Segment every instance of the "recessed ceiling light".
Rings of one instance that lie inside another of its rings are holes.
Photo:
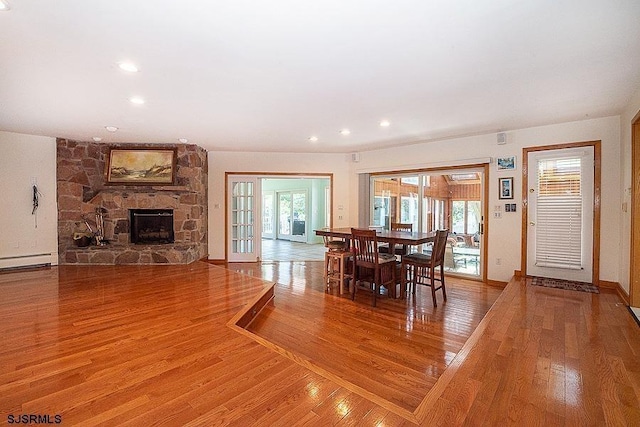
[[[118,64],[118,65],[121,70],[129,72],[134,73],[139,71],[138,67],[134,64],[129,62],[123,62]]]
[[[93,139],[92,137],[93,141],[98,142],[102,141],[102,138],[100,137],[93,137]]]
[[[390,126],[390,122],[387,120],[383,120],[380,122],[380,126],[383,127],[388,127]]]
[[[118,127],[112,126],[105,126],[105,129],[110,132],[116,132],[118,129]]]
[[[145,101],[143,98],[139,97],[132,97],[128,99],[130,100],[130,102],[137,105],[141,105],[145,103]]]
[[[318,141],[318,137],[316,136],[312,136],[307,139],[312,142],[316,142]]]
[[[10,8],[9,3],[5,0],[0,0],[0,11],[6,11],[10,10]]]
[[[177,140],[181,143],[187,143],[188,141],[188,139],[186,138],[180,138]]]
[[[339,132],[344,136],[346,136],[350,134],[351,133],[349,129],[343,129]]]

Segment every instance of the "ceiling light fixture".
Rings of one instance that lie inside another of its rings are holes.
[[[188,141],[188,139],[186,138],[180,138],[177,140],[181,143],[187,143]]]
[[[98,142],[102,141],[102,138],[100,137],[93,137],[93,139],[92,137],[93,141]]]
[[[118,127],[112,126],[105,126],[105,129],[110,132],[116,132],[118,129]]]
[[[349,133],[351,133],[349,129],[343,129],[340,131],[341,135],[346,136],[351,134]]]
[[[318,141],[318,137],[316,136],[312,136],[307,139],[311,142],[316,142]]]
[[[383,120],[380,122],[380,126],[383,127],[388,127],[390,126],[390,122],[387,120]]]
[[[138,67],[134,64],[129,62],[123,62],[118,64],[119,68],[124,71],[130,72],[131,73],[135,73],[139,71]]]
[[[9,3],[5,0],[0,0],[0,11],[6,11],[10,10],[10,8]]]
[[[143,98],[139,97],[133,97],[129,98],[129,101],[134,104],[138,105],[142,105],[146,102],[145,101]]]

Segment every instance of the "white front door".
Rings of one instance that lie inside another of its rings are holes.
[[[594,156],[593,147],[574,148],[542,151],[533,151],[528,154],[528,192],[527,271],[528,275],[587,282],[591,283],[593,267]]]
[[[256,262],[260,256],[260,245],[258,240],[261,234],[259,207],[259,199],[261,195],[258,178],[251,176],[230,175],[228,181],[228,198],[227,202],[228,210],[228,262]]]

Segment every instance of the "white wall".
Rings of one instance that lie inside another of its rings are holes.
[[[495,205],[504,205],[505,201],[498,199],[498,177],[514,176],[514,200],[517,204],[517,213],[502,213],[502,219],[489,218],[488,276],[489,280],[508,281],[516,270],[520,270],[521,245],[522,179],[522,148],[527,147],[584,141],[602,140],[602,198],[600,279],[610,281],[620,281],[619,261],[621,256],[618,236],[621,232],[620,149],[620,117],[616,116],[505,132],[507,133],[507,145],[497,145],[496,133],[485,135],[439,141],[360,153],[360,162],[352,165],[350,187],[353,194],[358,194],[358,172],[413,169],[423,167],[451,165],[463,163],[465,159],[473,159],[517,156],[517,170],[513,172],[497,171],[495,163],[491,163],[488,180],[490,191],[488,203],[490,214]],[[357,218],[358,206],[354,203],[349,206],[350,217]],[[501,265],[496,265],[496,258],[501,258]]]
[[[621,116],[621,156],[620,163],[622,172],[621,175],[622,203],[625,203],[627,207],[627,212],[621,211],[620,255],[620,265],[619,282],[626,291],[629,292],[630,268],[630,249],[631,227],[631,191],[632,145],[631,127],[640,112],[640,87],[631,99]]]
[[[349,156],[342,154],[310,154],[261,152],[257,153],[227,152],[210,151],[208,155],[209,171],[209,193],[208,197],[209,203],[209,259],[216,260],[225,260],[225,172],[241,172],[267,174],[272,173],[306,173],[333,174],[333,195],[334,199],[333,214],[333,226],[339,227],[352,225],[347,213],[350,205],[349,182]]]
[[[56,142],[55,138],[19,134],[0,131],[0,193],[2,197],[2,206],[0,210],[0,268],[31,264],[49,259],[52,264],[57,264],[57,214],[56,191]],[[32,179],[35,179],[41,195],[38,209],[36,215],[32,215]],[[19,256],[26,256],[50,252],[52,257],[27,258],[12,258]]]

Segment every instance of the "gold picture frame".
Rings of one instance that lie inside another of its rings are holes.
[[[112,148],[109,152],[106,179],[108,184],[141,185],[170,185],[174,183],[175,177],[177,158],[177,154],[176,149],[172,148],[168,149],[154,148]]]

